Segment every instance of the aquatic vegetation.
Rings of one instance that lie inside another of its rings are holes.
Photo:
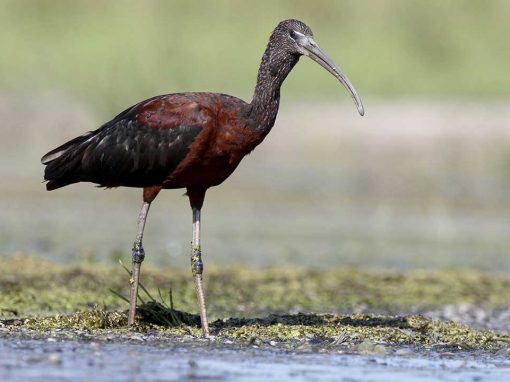
[[[510,351],[510,335],[477,330],[451,322],[441,322],[418,316],[385,316],[361,314],[342,315],[334,314],[305,314],[301,313],[291,315],[271,315],[261,318],[250,319],[234,318],[212,322],[210,326],[214,341],[247,346],[277,346],[303,352],[314,351],[345,351],[372,354],[382,354],[403,347],[411,347],[418,350],[431,349],[438,351],[480,350],[494,352]],[[29,335],[74,336],[73,331],[84,331],[97,339],[112,339],[127,340],[134,332],[145,336],[149,334],[159,339],[181,339],[185,336],[196,338],[200,338],[199,317],[180,312],[186,323],[171,327],[159,325],[150,321],[150,317],[140,315],[138,324],[133,328],[127,328],[127,312],[111,312],[95,309],[86,312],[64,315],[5,320],[0,321],[0,326],[12,333],[22,333]]]
[[[510,292],[510,281],[479,273],[463,271],[426,272],[412,271],[406,273],[368,271],[354,268],[320,271],[267,269],[251,270],[231,267],[211,271],[207,279],[207,290],[213,315],[211,322],[212,341],[237,344],[242,346],[279,347],[295,351],[343,351],[372,354],[382,354],[403,347],[443,350],[480,350],[494,352],[510,352],[510,337],[508,333],[478,330],[450,321],[438,321],[416,314],[401,313],[456,303],[470,303],[493,308],[504,307]],[[133,328],[127,328],[126,303],[115,294],[127,295],[130,285],[121,267],[98,265],[72,267],[48,263],[32,257],[19,256],[7,259],[5,273],[0,280],[0,307],[2,335],[71,335],[80,331],[99,339],[110,337],[124,339],[134,334],[162,339],[196,338],[200,336],[199,316],[184,312],[194,310],[195,295],[188,270],[169,271],[146,268],[144,276],[149,297],[140,307],[138,324]],[[161,291],[170,289],[167,280],[172,280],[173,302],[164,304],[151,296],[161,296]],[[362,310],[381,314],[343,313]]]
[[[210,267],[206,279],[206,290],[210,303],[211,319],[238,316],[259,316],[271,313],[296,313],[300,311],[312,311],[320,313],[365,312],[380,312],[394,314],[404,312],[419,312],[426,309],[453,304],[471,304],[493,308],[508,308],[508,297],[510,293],[510,279],[487,274],[463,270],[429,271],[412,270],[407,272],[385,271],[372,271],[356,268],[341,268],[324,271],[296,269],[262,268],[248,270],[241,267],[232,266],[221,268]],[[125,309],[127,304],[109,290],[125,296],[129,296],[129,283],[124,270],[118,265],[99,265],[67,266],[50,263],[24,254],[4,259],[2,266],[4,271],[0,279],[0,318],[11,318],[31,315],[66,314],[97,308],[107,310]],[[148,263],[144,270],[144,284],[151,295],[158,296],[172,290],[173,302],[179,310],[195,312],[195,293],[189,269],[156,269]]]

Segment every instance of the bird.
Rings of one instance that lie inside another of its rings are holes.
[[[143,202],[138,218],[138,228],[132,251],[132,266],[128,326],[135,324],[138,289],[141,265],[146,255],[142,243],[145,225],[150,206],[162,189],[186,189],[192,212],[191,268],[199,307],[202,336],[209,337],[209,330],[203,286],[203,272],[202,249],[200,245],[201,211],[207,189],[220,184],[232,174],[243,158],[262,142],[274,126],[279,107],[281,85],[302,56],[309,57],[333,75],[349,92],[360,115],[364,116],[364,107],[361,98],[348,78],[335,62],[319,47],[310,28],[304,22],[294,19],[281,21],[272,32],[262,57],[251,102],[246,102],[236,97],[220,93],[200,92],[175,93],[156,96],[140,102],[128,108],[95,130],[87,132],[50,151],[41,158],[47,190],[53,190],[79,182],[90,182],[105,188],[130,187],[143,188]]]

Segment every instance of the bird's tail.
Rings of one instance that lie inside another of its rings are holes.
[[[92,131],[80,136],[75,138],[47,153],[41,159],[41,163],[46,165],[44,176],[45,181],[47,181],[46,187],[48,191],[81,181],[80,174],[82,156],[87,145],[82,145],[94,135]]]

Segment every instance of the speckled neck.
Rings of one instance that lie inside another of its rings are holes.
[[[257,82],[251,106],[251,115],[254,121],[254,128],[264,135],[268,133],[274,125],[279,106],[280,94],[280,88],[283,82],[289,73],[299,60],[299,56],[291,54],[281,49],[270,39],[262,59],[257,78]]]

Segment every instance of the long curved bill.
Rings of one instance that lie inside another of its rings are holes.
[[[353,99],[360,115],[364,116],[364,107],[361,99],[353,85],[348,78],[335,62],[323,51],[311,37],[305,36],[299,41],[302,48],[303,48],[302,53],[310,58],[319,64],[339,80],[349,92]]]

